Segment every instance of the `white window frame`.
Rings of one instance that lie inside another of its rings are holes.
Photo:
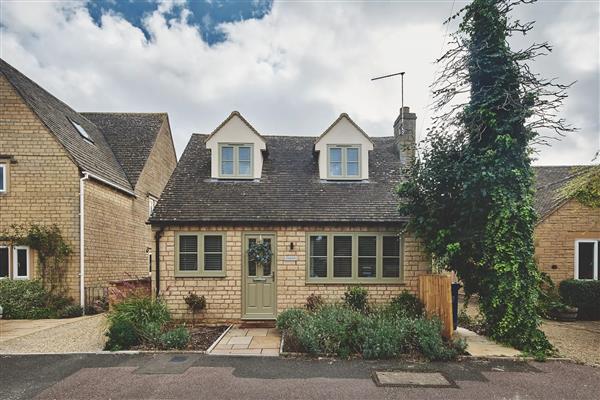
[[[149,212],[149,216],[151,216],[154,209],[159,199],[154,196],[150,195],[148,197]]]
[[[0,243],[0,249],[7,249],[8,261],[8,275],[5,277],[0,276],[0,279],[10,279],[11,275],[11,251],[10,246],[6,245],[1,245]]]
[[[0,161],[0,166],[1,172],[3,179],[2,178],[3,185],[0,189],[0,194],[2,194],[7,193],[8,189],[8,185],[7,172],[8,168],[7,163],[1,162]]]
[[[29,279],[30,277],[31,254],[29,246],[20,245],[16,246],[13,246],[13,254],[12,259],[13,257],[13,279]],[[18,274],[18,250],[26,250],[27,258],[27,275],[23,276]]]
[[[333,180],[360,180],[362,175],[362,146],[359,144],[328,144],[327,147],[327,175],[328,179]],[[358,149],[358,158],[356,163],[358,164],[358,170],[356,175],[349,175],[347,172],[348,164],[347,155],[348,149]],[[341,165],[341,175],[331,175],[331,149],[341,149],[341,157],[340,161]]]
[[[579,239],[575,241],[575,247],[574,270],[574,278],[579,280],[579,243],[594,243],[594,251],[593,255],[594,259],[593,272],[593,280],[599,280],[599,267],[600,261],[598,255],[598,248],[600,239]]]

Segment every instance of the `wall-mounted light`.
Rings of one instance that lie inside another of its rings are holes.
[[[290,250],[293,250],[294,248],[294,243],[292,242],[290,242]]]

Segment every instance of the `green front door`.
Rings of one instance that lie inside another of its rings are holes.
[[[275,235],[271,234],[249,234],[244,236],[244,249],[243,253],[244,265],[244,318],[251,319],[275,319],[276,307],[276,266]],[[261,241],[271,246],[273,254],[271,262],[265,265],[260,265],[248,259],[247,252],[250,245]]]

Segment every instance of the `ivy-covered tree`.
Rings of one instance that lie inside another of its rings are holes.
[[[547,43],[535,44],[523,50],[513,50],[507,41],[516,32],[526,34],[534,24],[510,20],[509,15],[514,7],[529,0],[475,0],[451,18],[463,17],[458,29],[452,36],[450,49],[437,61],[443,67],[433,86],[435,116],[420,156],[408,172],[410,179],[400,186],[401,212],[412,217],[409,228],[421,238],[437,264],[455,272],[463,282],[467,295],[478,293],[480,307],[492,338],[533,354],[546,355],[552,347],[539,327],[537,308],[540,278],[534,259],[533,232],[536,216],[533,206],[533,173],[531,167],[532,144],[546,140],[539,132],[550,130],[561,135],[572,130],[556,112],[564,100],[568,86],[543,79],[531,71],[527,62],[552,50]]]

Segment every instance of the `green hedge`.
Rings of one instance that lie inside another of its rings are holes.
[[[578,307],[578,319],[589,320],[600,320],[600,281],[590,280],[578,280],[573,279],[562,281],[559,285],[559,292],[564,302],[570,305]]]
[[[82,311],[78,305],[73,304],[72,299],[62,296],[50,294],[43,286],[40,280],[15,280],[5,279],[0,281],[0,304],[3,308],[3,318],[8,319],[35,319],[58,318],[67,318],[81,315]]]

